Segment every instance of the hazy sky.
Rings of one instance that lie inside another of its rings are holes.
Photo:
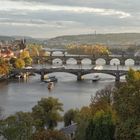
[[[90,34],[95,32],[100,33],[124,32],[140,32],[140,0],[0,0],[0,35],[17,35],[48,38],[62,35],[77,34]]]

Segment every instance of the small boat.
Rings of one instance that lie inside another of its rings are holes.
[[[54,86],[53,82],[49,82],[48,85],[48,90],[51,90]]]
[[[53,82],[57,82],[58,80],[55,76],[51,76],[49,77],[45,80],[42,82],[48,83]]]
[[[14,76],[16,77],[14,78],[18,79],[23,78],[23,75],[19,74],[18,74]]]
[[[91,80],[94,82],[101,80],[100,79],[99,75],[94,75],[93,79]]]

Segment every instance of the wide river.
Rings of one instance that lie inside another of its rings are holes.
[[[93,76],[93,74],[89,74],[84,76],[84,80],[80,82],[76,81],[76,76],[66,73],[53,73],[50,75],[54,75],[58,78],[58,82],[54,85],[54,88],[50,91],[48,91],[47,84],[40,81],[40,75],[32,76],[27,80],[26,81],[18,80],[14,80],[2,82],[0,84],[0,107],[1,107],[3,111],[3,115],[7,116],[8,115],[13,114],[18,111],[31,111],[32,107],[37,104],[37,100],[38,101],[42,98],[51,96],[59,99],[63,104],[64,111],[66,111],[71,108],[80,108],[83,106],[89,105],[90,103],[91,96],[94,96],[97,91],[100,90],[109,85],[114,85],[114,81],[115,81],[114,77],[109,75],[103,74],[98,74],[101,78],[101,80],[97,82],[93,82],[90,80]],[[84,68],[89,68],[89,69],[94,66],[89,64],[85,65],[82,65],[82,70]],[[81,66],[73,65],[67,65],[66,68],[77,68],[81,67]],[[105,66],[102,68],[107,69],[116,69],[116,66]],[[128,67],[121,67],[120,65],[119,69],[128,69]],[[42,66],[45,67],[47,66]]]

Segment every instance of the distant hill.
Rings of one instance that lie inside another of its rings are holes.
[[[27,44],[28,43],[32,43],[43,44],[48,47],[53,48],[63,48],[68,45],[71,44],[103,44],[112,47],[119,47],[126,46],[128,47],[134,45],[139,45],[140,47],[140,33],[114,33],[112,34],[91,34],[75,35],[71,35],[59,36],[54,38],[48,39],[42,39],[34,38],[26,36],[0,36],[0,41],[12,41],[18,39],[26,39]]]
[[[0,41],[6,41],[10,42],[14,40],[21,39],[25,39],[27,43],[35,43],[42,44],[45,42],[41,39],[38,39],[30,37],[24,36],[2,36],[1,34],[0,39]]]
[[[96,43],[104,44],[110,46],[129,45],[127,46],[131,45],[135,45],[133,44],[139,45],[140,43],[140,33],[114,33],[112,34],[95,34],[79,35],[69,35],[56,37],[51,39],[47,40],[47,46],[52,47],[57,47],[61,48],[65,46],[66,45],[75,43],[78,44],[98,44]]]

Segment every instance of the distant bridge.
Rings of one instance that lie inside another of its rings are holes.
[[[120,77],[127,74],[129,72],[126,70],[104,70],[106,69],[102,70],[88,69],[71,69],[55,68],[44,68],[40,69],[16,69],[12,71],[11,72],[11,73],[17,75],[15,74],[25,73],[29,73],[27,72],[39,74],[41,77],[41,81],[45,80],[44,79],[44,76],[47,74],[57,72],[64,72],[73,74],[77,76],[77,80],[80,81],[82,80],[82,76],[87,74],[98,73],[102,73],[111,75],[115,77],[115,81],[118,82],[120,81]]]
[[[111,61],[116,60],[117,60],[118,64],[121,65],[125,65],[127,61],[131,60],[132,61],[134,65],[140,65],[140,57],[130,56],[98,56],[94,57],[90,55],[78,55],[80,56],[76,55],[65,55],[63,56],[52,56],[46,57],[47,62],[51,64],[53,64],[54,59],[55,60],[59,60],[58,59],[63,63],[61,64],[67,64],[68,60],[73,59],[75,60],[77,64],[82,64],[82,62],[85,58],[86,59],[90,60],[92,65],[95,65],[99,59],[103,61],[104,61],[105,65],[110,65],[111,63]]]
[[[67,50],[65,49],[44,49],[49,52],[50,52],[50,56],[45,57],[43,58],[44,60],[45,61],[51,64],[53,64],[54,59],[55,60],[59,60],[58,59],[60,60],[62,64],[67,64],[68,60],[73,59],[75,60],[77,64],[82,64],[82,62],[85,58],[86,59],[90,60],[92,65],[95,65],[99,59],[104,61],[105,66],[106,65],[110,65],[112,60],[116,59],[118,64],[123,66],[124,65],[125,65],[128,60],[131,60],[132,61],[134,65],[140,65],[140,56],[128,55],[108,55],[110,56],[102,55],[98,56],[88,55],[70,55],[66,54],[67,52]],[[60,52],[63,54],[60,56],[56,56],[55,57],[54,52]],[[40,59],[39,57],[38,60]]]

